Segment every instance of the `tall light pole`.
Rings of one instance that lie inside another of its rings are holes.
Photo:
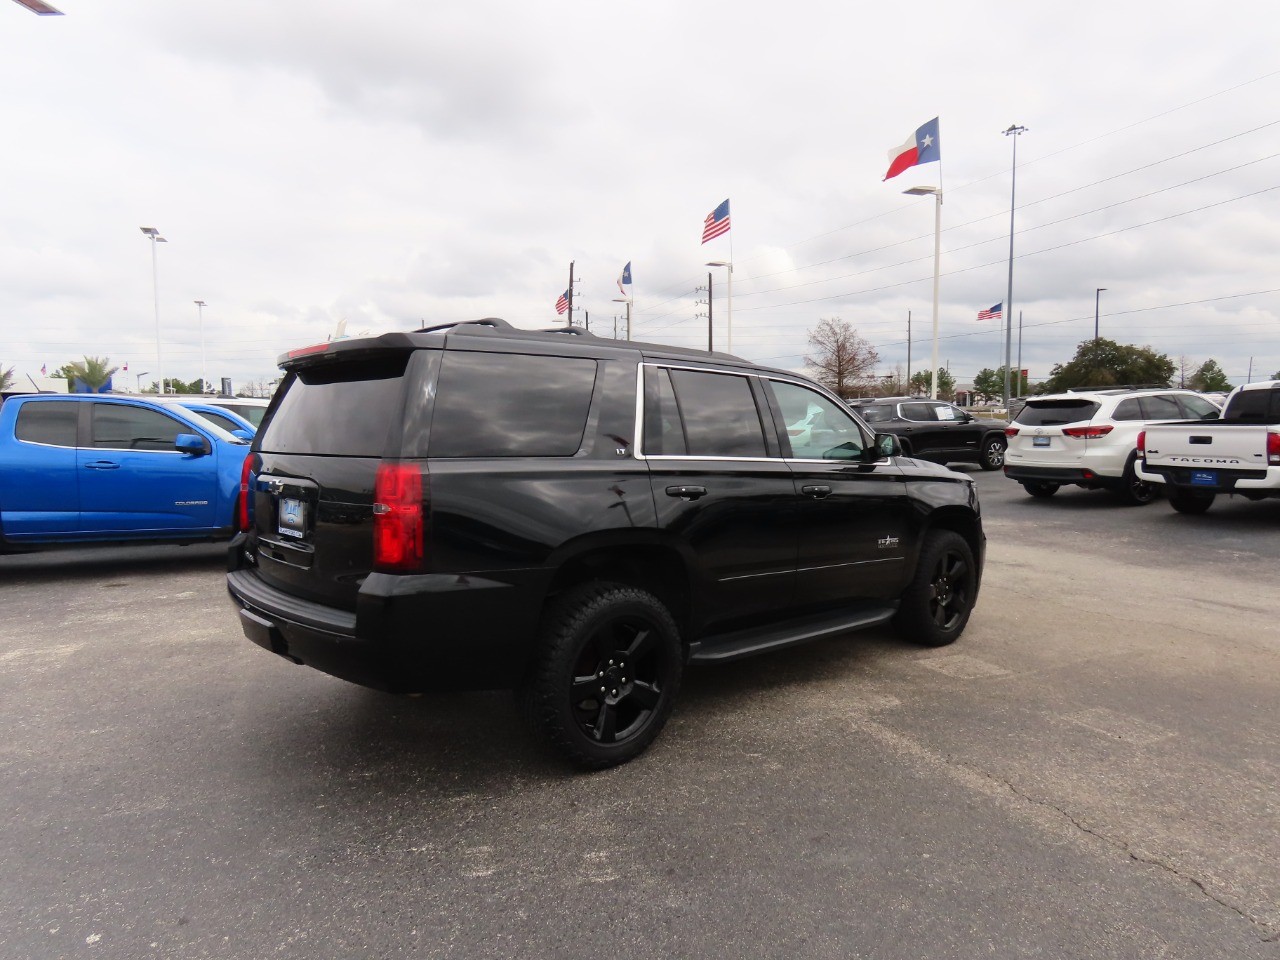
[[[632,338],[632,298],[628,297],[623,297],[619,298],[613,298],[612,302],[624,303],[626,306],[626,338],[629,342]]]
[[[1109,288],[1096,288],[1095,295],[1095,332],[1094,339],[1096,342],[1099,338],[1099,315],[1100,293],[1105,291]]]
[[[1013,298],[1012,294],[1013,280],[1014,232],[1014,214],[1016,207],[1016,147],[1018,136],[1027,131],[1027,127],[1013,124],[1002,133],[1013,138],[1010,227],[1010,234],[1007,295],[1004,305],[1004,313],[1006,328],[1006,335],[1004,373],[1004,404],[1007,410],[1010,397],[1010,388]]]
[[[159,381],[159,393],[163,395],[166,391],[163,369],[158,296],[158,275],[156,245],[161,242],[167,242],[154,227],[141,227],[141,232],[151,241],[153,273],[153,295],[157,348],[157,366]]]
[[[726,321],[726,353],[733,353],[732,340],[732,289],[733,261],[717,260],[706,262],[706,266],[727,268]]]
[[[935,215],[933,305],[932,366],[930,396],[932,400],[937,398],[939,371],[939,290],[940,268],[940,234],[942,191],[940,187],[918,186],[904,191],[905,194],[918,196],[931,195],[935,196]]]
[[[63,16],[62,12],[43,0],[15,0],[20,4],[38,15],[45,16]]]
[[[136,375],[137,381],[137,385],[136,392],[140,394],[142,392],[140,382],[142,377],[147,376],[148,372],[144,371]]]
[[[194,303],[198,308],[198,318],[199,332],[201,347],[201,393],[207,392],[208,382],[206,376],[206,368],[205,343],[203,335],[203,328],[202,319],[203,309],[207,304],[202,300],[194,300]]]

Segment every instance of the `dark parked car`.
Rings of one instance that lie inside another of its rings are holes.
[[[908,397],[850,400],[849,404],[876,432],[892,434],[898,438],[904,455],[941,463],[972,462],[987,470],[998,470],[1004,463],[1007,420],[980,419],[948,402]]]
[[[447,689],[514,688],[534,728],[567,758],[595,769],[629,760],[653,741],[671,711],[686,664],[721,662],[859,628],[890,624],[913,643],[948,644],[963,631],[979,591],[985,543],[973,481],[936,466],[895,458],[896,440],[874,435],[838,398],[795,373],[755,367],[733,356],[598,338],[577,329],[536,332],[485,320],[317,345],[280,358],[286,373],[253,445],[242,483],[251,511],[231,549],[227,584],[247,637],[283,657],[364,685],[402,693]]]

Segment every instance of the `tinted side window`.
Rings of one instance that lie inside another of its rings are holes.
[[[884,405],[860,405],[855,408],[863,420],[869,423],[887,421],[893,419],[895,415],[892,407]]]
[[[938,404],[936,405],[931,405],[936,419],[943,422],[958,422],[964,420],[964,416],[960,410],[948,404]]]
[[[392,421],[400,416],[405,368],[408,354],[386,360],[329,364],[303,370],[289,377],[281,388],[284,392],[276,413],[262,437],[260,449],[266,452],[381,457]]]
[[[1224,411],[1224,419],[1230,419],[1254,422],[1273,422],[1280,399],[1280,391],[1267,389],[1241,390],[1234,394]]]
[[[23,404],[16,418],[15,433],[18,440],[57,446],[72,447],[77,446],[77,403],[65,401],[31,402]]]
[[[1185,419],[1193,419],[1210,420],[1218,418],[1219,410],[1209,401],[1202,397],[1190,395],[1177,395],[1177,401],[1182,408]]]
[[[1142,411],[1136,398],[1128,398],[1118,403],[1112,417],[1113,420],[1120,421],[1135,421],[1143,419]]]
[[[688,454],[683,425],[670,378],[670,371],[666,369],[650,370],[647,374],[656,386],[656,395],[652,396],[645,412],[645,429],[646,433],[645,454],[651,456],[679,456]]]
[[[122,404],[94,403],[92,413],[91,444],[97,448],[158,451],[173,451],[176,438],[180,433],[193,433],[194,429],[161,412],[146,408]]]
[[[854,420],[845,411],[822,395],[814,391],[791,383],[772,381],[772,385],[786,425],[793,458],[801,459],[855,460],[860,458],[864,447],[865,438]]]
[[[899,406],[899,413],[903,418],[914,421],[931,422],[936,420],[932,405],[925,403],[904,403]]]
[[[198,415],[208,420],[217,426],[229,432],[239,429],[244,429],[244,427],[230,418],[207,410],[195,411]]]
[[[766,457],[766,450],[762,424],[748,380],[743,376],[672,369],[671,376],[685,429],[689,455],[707,457]]]
[[[1142,396],[1139,401],[1144,415],[1144,419],[1153,420],[1172,420],[1181,418],[1181,413],[1177,403],[1172,396],[1164,395]]]
[[[580,449],[596,380],[596,361],[591,359],[446,351],[443,355],[429,442],[429,456],[445,458],[538,456],[547,457],[570,457]]]

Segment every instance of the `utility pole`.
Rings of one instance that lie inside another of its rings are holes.
[[[708,337],[708,352],[713,352],[713,275],[711,271],[708,271],[707,278],[707,291],[708,297],[707,301]]]
[[[1023,395],[1023,390],[1022,369],[1021,365],[1022,361],[1022,312],[1020,309],[1019,314],[1018,337],[1018,359],[1017,363],[1018,371],[1018,395]]]
[[[1095,332],[1094,337],[1095,343],[1099,338],[1099,315],[1100,293],[1106,291],[1107,288],[1096,288],[1095,295]]]
[[[584,311],[584,323],[586,331],[590,332],[589,317],[589,311]]]
[[[909,393],[910,387],[912,359],[912,315],[911,310],[908,311],[907,334],[907,358],[906,381],[906,389]]]

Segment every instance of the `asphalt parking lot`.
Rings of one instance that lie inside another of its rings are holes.
[[[632,764],[596,775],[573,774],[531,748],[508,696],[484,693],[407,700],[364,690],[280,660],[242,639],[224,593],[222,547],[111,549],[0,558],[4,873],[0,913],[0,956],[7,958],[695,957],[862,958],[1280,958],[1280,590],[1280,503],[1219,502],[1205,517],[1181,517],[1164,505],[1121,507],[1106,493],[1065,490],[1050,501],[1032,500],[999,474],[978,473],[990,546],[983,593],[966,635],[951,649],[921,650],[874,632],[690,673],[671,723],[650,752]]]

